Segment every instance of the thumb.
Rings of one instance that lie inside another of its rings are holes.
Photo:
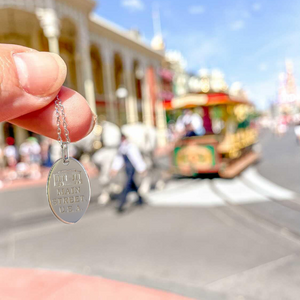
[[[0,44],[0,122],[9,120],[42,108],[51,102],[59,91],[66,77],[66,66],[63,60],[56,54],[45,52],[40,52],[24,47],[13,45]]]

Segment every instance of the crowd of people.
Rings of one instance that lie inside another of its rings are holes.
[[[51,150],[53,146],[53,141],[48,138],[44,138],[39,141],[37,137],[33,136],[29,137],[23,142],[18,146],[15,143],[15,139],[12,137],[7,137],[4,145],[0,145],[0,188],[3,184],[3,181],[12,181],[21,178],[40,179],[42,174],[41,167],[51,167],[52,164],[55,158],[54,152]]]
[[[135,171],[142,173],[153,165],[152,159],[150,159],[148,154],[152,152],[155,147],[155,134],[149,128],[144,132],[143,126],[128,126],[129,136],[139,137],[136,143],[132,142],[128,143],[125,132],[127,127],[125,126],[122,135],[120,148],[118,149],[120,130],[116,125],[111,124],[109,130],[102,130],[102,143],[104,147],[98,152],[90,156],[96,165],[101,165],[100,180],[104,176],[106,184],[109,183],[113,173],[116,173],[123,166],[125,166],[126,176],[125,188],[122,194],[119,210],[122,211],[127,195],[131,191],[139,191],[133,180]],[[60,158],[61,153],[60,144],[56,141],[45,137],[37,136],[30,136],[19,145],[17,146],[13,137],[7,137],[4,145],[0,146],[0,189],[5,181],[11,182],[17,179],[23,178],[35,180],[40,179],[48,170],[56,160]],[[203,120],[200,114],[191,110],[186,109],[177,119],[175,123],[169,127],[170,138],[173,141],[186,137],[200,136],[205,134],[205,129],[203,125]],[[84,141],[69,146],[70,156],[78,158],[83,154],[90,151],[84,148],[89,144],[86,139],[93,140],[93,138],[85,138]],[[142,204],[142,199],[139,194],[137,203]],[[105,137],[105,132],[109,132],[109,136]],[[99,163],[104,157],[105,163]],[[145,166],[144,158],[147,162],[147,167]],[[117,140],[111,145],[112,140]],[[146,147],[151,148],[150,150],[144,149]],[[149,142],[153,139],[153,145]],[[137,140],[133,137],[131,141]],[[136,157],[139,157],[138,164]],[[131,156],[131,152],[136,153]],[[110,131],[115,127],[114,131]],[[123,161],[122,165],[119,161]],[[107,165],[107,168],[103,167]]]
[[[206,132],[203,122],[203,119],[200,113],[189,109],[185,109],[181,115],[177,118],[176,122],[169,122],[168,131],[168,138],[170,142],[175,141],[181,138],[187,137],[200,136],[204,135]]]

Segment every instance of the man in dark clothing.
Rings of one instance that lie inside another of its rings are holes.
[[[185,130],[186,134],[185,132],[185,137],[193,137],[198,135],[196,134],[191,123],[189,123],[185,125]]]
[[[146,173],[146,165],[139,150],[137,146],[130,142],[128,140],[122,133],[121,144],[119,148],[118,154],[115,158],[112,165],[112,175],[114,175],[125,165],[126,176],[126,180],[124,188],[120,196],[120,203],[118,207],[118,211],[121,212],[124,210],[124,206],[126,202],[129,192],[133,191],[138,194],[138,201],[135,203],[138,205],[143,205],[143,200],[134,181],[134,176],[136,171],[142,174]]]

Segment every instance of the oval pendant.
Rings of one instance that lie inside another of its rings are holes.
[[[91,193],[89,178],[83,166],[75,159],[70,157],[68,164],[64,164],[62,158],[56,161],[50,171],[47,182],[47,196],[50,207],[54,215],[61,221],[68,224],[73,224],[79,221],[86,211],[89,205]]]

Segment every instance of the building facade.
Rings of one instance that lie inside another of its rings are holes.
[[[138,32],[134,31],[126,31],[92,13],[96,2],[89,0],[0,0],[0,43],[17,44],[43,51],[50,51],[59,54],[67,64],[68,72],[65,85],[79,92],[85,96],[91,108],[98,116],[100,120],[105,119],[120,125],[139,122],[158,127],[159,145],[165,144],[165,129],[166,125],[163,104],[159,97],[160,81],[158,71],[164,58],[161,51],[156,51],[142,41]],[[0,130],[0,143],[5,141],[6,137],[13,136],[17,142],[24,140],[29,133],[24,130],[8,123],[2,123]]]

